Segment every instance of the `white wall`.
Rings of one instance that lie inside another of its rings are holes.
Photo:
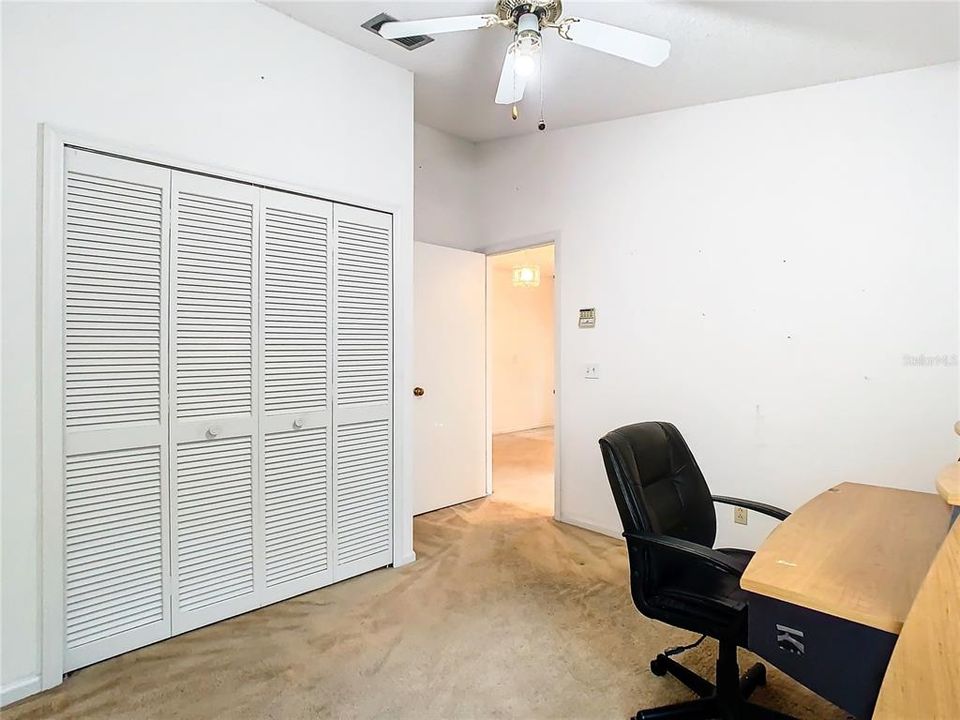
[[[398,337],[410,336],[413,184],[413,86],[411,74],[333,40],[258,4],[245,3],[2,4],[3,119],[2,276],[2,586],[0,623],[3,702],[37,689],[40,669],[38,411],[38,123],[45,122],[192,161],[400,206],[397,231]],[[404,511],[405,554],[413,553],[409,505]],[[409,456],[400,460],[409,503]],[[400,344],[399,366],[410,367],[409,349]],[[404,369],[396,381],[401,388],[411,385]],[[409,429],[408,407],[397,424]]]
[[[477,218],[481,209],[476,201],[476,180],[477,148],[476,144],[419,124],[415,124],[414,139],[415,165],[415,241],[464,249],[475,248],[480,240]]]
[[[554,405],[554,281],[551,273],[542,273],[540,286],[534,288],[513,286],[511,267],[497,267],[497,257],[488,258],[488,285],[490,360],[492,399],[492,433],[504,433],[552,425]]]
[[[480,145],[480,206],[523,208],[523,212],[486,212],[483,243],[491,245],[559,230],[557,274],[561,281],[560,474],[560,517],[618,535],[619,522],[602,467],[597,438],[619,424],[656,419],[674,421],[688,439],[714,493],[752,497],[792,509],[835,482],[848,480],[932,491],[936,469],[955,458],[959,449],[951,426],[958,417],[958,67],[956,63],[539,134]],[[753,515],[747,528],[731,526],[732,509],[720,507],[720,543],[753,547],[771,526]],[[954,355],[952,367],[905,366],[905,354]],[[597,329],[577,330],[577,308],[597,307]],[[584,363],[600,364],[600,381],[582,379]]]

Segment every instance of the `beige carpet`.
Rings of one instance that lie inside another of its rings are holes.
[[[625,718],[640,708],[689,699],[690,693],[673,679],[652,677],[647,668],[650,658],[666,646],[691,640],[692,635],[643,618],[634,610],[628,594],[625,554],[620,541],[554,522],[541,508],[552,501],[551,481],[552,443],[549,432],[497,437],[495,496],[418,517],[415,524],[417,563],[400,569],[385,569],[165,641],[79,671],[54,690],[4,710],[4,720],[35,718],[483,718]],[[758,702],[803,718],[844,718],[844,714],[775,671],[753,698]],[[712,674],[714,645],[707,643],[681,658],[698,672]]]

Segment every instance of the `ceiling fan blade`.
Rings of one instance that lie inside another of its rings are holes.
[[[487,14],[483,15],[464,16],[406,21],[391,21],[383,24],[378,31],[381,36],[387,39],[394,39],[420,35],[431,35],[452,32],[485,28],[499,23],[499,18],[495,15]]]
[[[525,89],[526,79],[515,72],[515,45],[511,43],[506,52],[496,95],[495,102],[499,104],[512,104],[521,100]]]
[[[652,67],[657,67],[665,61],[670,54],[671,44],[667,40],[603,23],[580,18],[566,18],[559,23],[558,31],[561,37],[574,43]]]

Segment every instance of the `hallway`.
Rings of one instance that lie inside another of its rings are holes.
[[[493,436],[493,501],[509,503],[528,511],[541,515],[554,516],[554,430],[552,426]]]

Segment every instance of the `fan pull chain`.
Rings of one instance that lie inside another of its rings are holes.
[[[540,116],[538,125],[538,129],[543,132],[546,128],[546,124],[544,120],[544,112],[543,91],[544,75],[543,68],[544,46],[545,44],[541,38],[539,58],[539,80],[540,102]]]
[[[516,67],[517,49],[516,40],[515,38],[513,47],[514,61],[512,77],[512,97],[516,99]],[[516,121],[519,116],[518,108],[516,102],[513,103],[511,113],[512,120]]]

